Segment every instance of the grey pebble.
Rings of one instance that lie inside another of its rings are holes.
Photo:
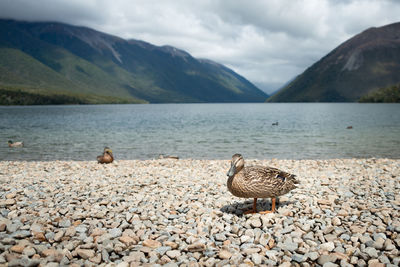
[[[155,249],[155,250],[158,254],[163,255],[168,251],[170,251],[172,248],[169,246],[162,246]]]
[[[305,255],[312,261],[316,261],[319,257],[319,253],[317,252],[310,252]]]
[[[337,259],[337,257],[335,255],[331,254],[327,255],[323,255],[319,256],[318,261],[318,262],[320,265],[324,265],[326,263],[334,263]]]
[[[305,255],[294,253],[292,256],[292,260],[299,263],[305,262],[307,260],[307,256]]]
[[[80,233],[86,233],[87,229],[88,228],[84,225],[80,225],[76,227],[75,226],[75,230]]]
[[[45,234],[46,239],[50,241],[50,240],[54,240],[55,233],[53,232],[49,232]]]
[[[103,261],[107,263],[110,262],[109,253],[108,254],[107,250],[103,249],[101,252],[101,256]]]
[[[70,227],[71,225],[71,224],[70,220],[66,219],[65,219],[60,222],[59,223],[59,227],[66,228]]]
[[[121,236],[122,234],[122,230],[119,228],[114,228],[109,230],[109,234],[110,234],[112,238],[116,238]]]
[[[253,253],[251,256],[251,258],[254,264],[256,265],[260,265],[262,261],[262,257],[261,255],[257,253]]]
[[[215,240],[220,241],[224,241],[228,239],[226,238],[225,234],[220,233],[215,235]]]
[[[369,257],[374,258],[378,258],[378,253],[376,249],[372,247],[368,247],[363,251],[369,255]]]
[[[21,230],[17,231],[11,234],[12,237],[14,238],[21,239],[26,238],[31,236],[31,232],[27,230]]]
[[[343,234],[339,237],[342,239],[346,241],[349,241],[350,240],[350,236],[347,234]]]

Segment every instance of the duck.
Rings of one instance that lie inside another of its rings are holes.
[[[277,122],[272,123],[272,126],[278,126],[279,124],[278,120]]]
[[[99,156],[97,156],[97,159],[98,163],[103,164],[107,164],[112,163],[114,159],[112,151],[109,147],[105,147],[104,150],[103,154]]]
[[[243,156],[240,154],[233,154],[231,162],[231,166],[227,174],[228,177],[227,184],[228,189],[231,194],[237,197],[244,198],[253,198],[254,200],[252,209],[244,212],[246,214],[257,213],[257,198],[271,198],[271,210],[261,211],[259,213],[263,214],[275,212],[276,200],[277,197],[285,194],[296,188],[299,181],[297,180],[295,175],[285,172],[273,167],[255,166],[245,166],[245,162]]]
[[[12,140],[8,140],[8,146],[11,147],[23,147],[24,145],[24,143],[20,141],[21,142],[13,142]]]

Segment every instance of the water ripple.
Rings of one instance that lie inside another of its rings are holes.
[[[105,146],[110,146],[118,159],[142,159],[155,158],[162,154],[171,154],[186,158],[229,159],[231,155],[240,152],[248,158],[281,158],[294,159],[366,157],[377,157],[400,158],[400,104],[356,104],[352,103],[340,104],[309,104],[174,104],[138,105],[54,106],[0,107],[0,160],[94,160]],[[6,145],[9,139],[25,142],[24,149],[11,149]],[[278,126],[271,126],[276,121],[280,122]],[[345,129],[351,125],[353,129]]]

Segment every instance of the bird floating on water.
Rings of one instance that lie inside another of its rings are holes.
[[[353,129],[353,126],[347,126],[347,129]]]
[[[279,124],[278,120],[277,122],[272,123],[272,126],[278,126]]]
[[[11,147],[23,147],[24,145],[24,143],[22,142],[13,142],[12,140],[8,140],[8,146]]]
[[[97,159],[98,163],[105,164],[112,163],[114,159],[112,151],[109,147],[105,147],[104,150],[103,154],[99,156],[97,156]]]
[[[254,198],[253,207],[251,210],[245,212],[245,214],[252,213],[257,213],[256,203],[257,205],[257,198],[272,198],[272,206],[270,211],[262,211],[259,213],[270,213],[275,211],[276,197],[283,195],[296,188],[296,184],[300,182],[294,177],[296,176],[272,167],[256,166],[246,166],[242,155],[238,154],[234,154],[232,157],[231,166],[227,174],[228,178],[227,183],[228,190],[235,196],[243,198]]]

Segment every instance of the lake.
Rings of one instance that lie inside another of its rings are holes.
[[[106,145],[112,148],[116,159],[148,159],[157,158],[160,154],[199,159],[229,159],[235,153],[241,153],[246,158],[312,159],[384,157],[391,158],[400,158],[400,104],[317,103],[269,104],[159,104],[137,105],[82,105],[60,106],[22,106],[0,107],[0,160],[95,160]],[[9,148],[6,142],[10,139],[16,141],[24,141],[25,148]],[[278,122],[277,127],[271,124]],[[354,128],[347,129],[348,125]]]

